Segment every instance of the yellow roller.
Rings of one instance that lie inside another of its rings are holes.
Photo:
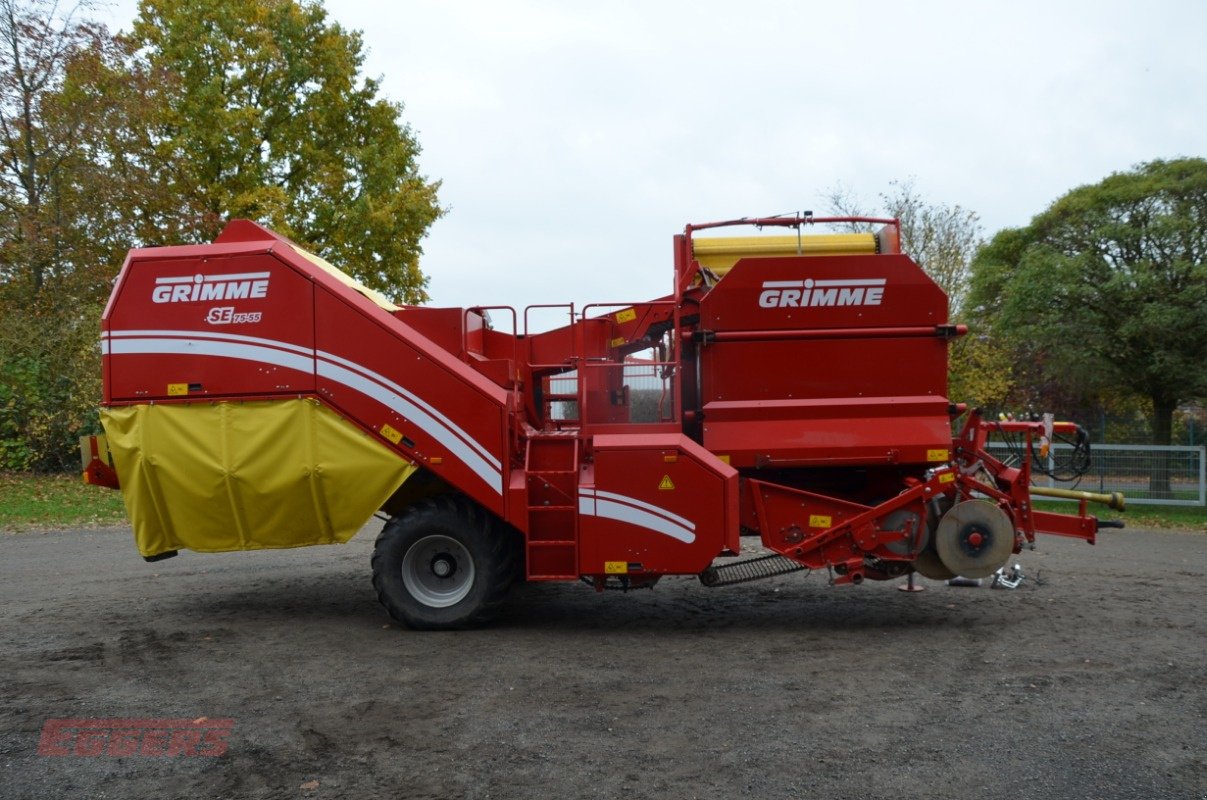
[[[877,239],[874,233],[854,233],[850,234],[832,234],[798,237],[792,236],[719,237],[693,239],[694,256],[700,265],[719,275],[725,275],[740,258],[803,255],[815,256],[832,255],[874,254],[877,250]]]

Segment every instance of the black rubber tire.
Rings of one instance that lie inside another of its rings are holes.
[[[417,630],[443,630],[473,627],[491,619],[501,606],[515,577],[520,551],[517,535],[479,506],[461,495],[447,494],[418,501],[387,522],[376,540],[372,563],[373,583],[380,601],[395,620]],[[407,589],[402,573],[407,551],[429,537],[447,537],[460,545],[472,560],[472,580],[467,594],[452,605],[440,607],[427,603]]]

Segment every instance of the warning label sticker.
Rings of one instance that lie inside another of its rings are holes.
[[[675,490],[675,485],[669,475],[664,475],[659,484],[659,490]]]
[[[383,424],[380,430],[381,435],[392,443],[397,444],[399,443],[402,437],[401,433],[388,424]]]

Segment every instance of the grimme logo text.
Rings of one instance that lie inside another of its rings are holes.
[[[156,278],[151,299],[156,303],[165,303],[266,298],[270,273],[266,272],[247,273],[218,275],[201,275]]]
[[[817,280],[809,279],[794,281],[764,281],[758,304],[764,308],[850,306],[876,306],[882,303],[886,279],[849,279]]]

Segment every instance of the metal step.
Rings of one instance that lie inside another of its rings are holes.
[[[704,586],[711,588],[733,585],[809,569],[805,565],[776,553],[721,565],[711,566],[699,574],[699,579]]]

